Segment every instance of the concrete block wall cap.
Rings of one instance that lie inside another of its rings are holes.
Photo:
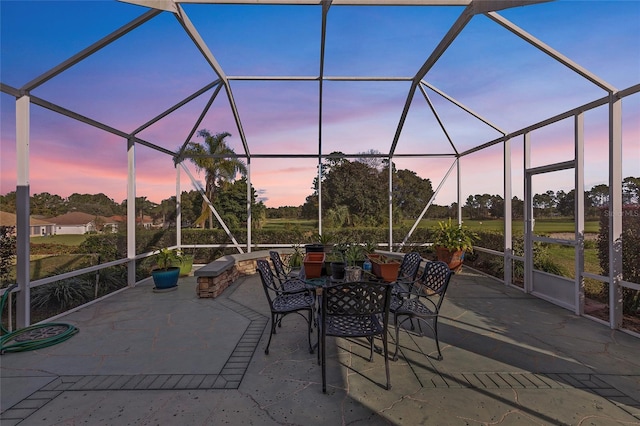
[[[194,272],[194,276],[198,277],[201,276],[205,277],[210,276],[216,277],[235,265],[235,260],[229,256],[225,256],[218,259],[200,268]]]
[[[268,258],[269,254],[268,250],[262,250],[248,253],[229,255],[223,256],[194,271],[194,276],[199,277],[199,276],[206,277],[210,276],[213,277],[218,276],[228,269],[232,267],[237,263],[243,261],[257,259]]]
[[[259,250],[261,251],[257,251],[249,253],[236,254],[230,255],[235,261],[239,261],[256,259],[267,258],[269,257],[269,251],[267,250]]]

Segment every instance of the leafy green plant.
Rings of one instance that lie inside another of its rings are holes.
[[[446,248],[451,251],[461,251],[473,252],[473,243],[479,239],[477,234],[461,224],[453,223],[450,217],[447,222],[443,221],[438,222],[438,226],[434,228],[433,239],[434,246],[438,246]]]
[[[378,247],[376,243],[372,241],[366,241],[363,247],[364,254],[370,254],[374,253],[377,248]]]
[[[364,259],[363,247],[358,244],[350,244],[347,248],[345,252],[345,257],[349,266],[356,266],[356,263]]]
[[[91,299],[91,284],[79,277],[75,277],[36,287],[32,290],[31,295],[32,306],[37,309],[48,308],[59,309],[63,311],[85,303]]]
[[[11,226],[0,226],[0,287],[4,287],[7,284],[14,258],[16,254],[16,244],[15,227]]]
[[[316,242],[321,244],[326,245],[332,244],[334,240],[334,236],[330,233],[326,232],[322,234],[316,234],[313,239],[313,242]]]
[[[304,257],[301,249],[300,245],[297,244],[293,246],[293,253],[290,255],[288,264],[291,269],[296,268],[298,268],[302,266],[303,258]]]
[[[181,265],[183,257],[182,251],[177,249],[161,248],[154,253],[156,265],[158,269],[166,270],[178,263]]]

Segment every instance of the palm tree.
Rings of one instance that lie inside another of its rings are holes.
[[[212,135],[208,130],[204,129],[197,132],[199,136],[204,138],[204,143],[190,142],[186,148],[185,155],[195,164],[198,171],[204,170],[206,183],[205,192],[210,201],[213,202],[216,188],[221,186],[234,179],[237,173],[246,174],[247,170],[244,162],[237,158],[234,150],[227,145],[225,138],[232,135],[227,132],[217,133]],[[203,199],[202,211],[195,223],[204,225],[207,219],[209,220],[209,227],[213,229],[213,215],[206,202]]]

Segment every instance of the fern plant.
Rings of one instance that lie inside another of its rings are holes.
[[[434,228],[433,241],[434,246],[438,246],[446,248],[451,251],[460,251],[473,252],[473,244],[480,238],[477,234],[461,224],[453,223],[450,217],[447,222],[443,221],[438,222],[438,226]]]

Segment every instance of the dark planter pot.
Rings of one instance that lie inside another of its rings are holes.
[[[153,270],[151,273],[153,278],[156,289],[161,290],[176,287],[180,274],[180,267],[171,267],[165,270],[161,269]]]
[[[305,253],[311,253],[324,252],[324,245],[322,244],[308,244],[306,245],[305,246]]]
[[[344,279],[346,263],[342,262],[331,262],[331,274],[332,278],[336,280],[340,280]]]
[[[192,270],[194,258],[192,255],[186,255],[182,257],[181,261],[177,261],[172,264],[172,266],[181,268],[180,269],[180,276],[188,276]]]
[[[451,251],[446,248],[437,246],[436,249],[437,259],[446,263],[449,267],[455,273],[459,272],[462,268],[465,252],[463,251]]]

